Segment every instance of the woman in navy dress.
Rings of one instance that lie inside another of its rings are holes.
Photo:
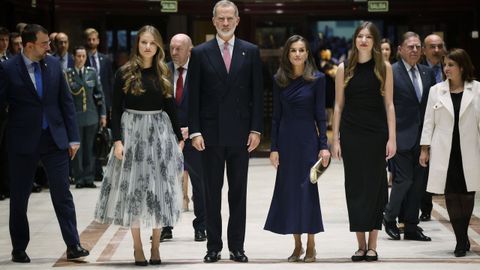
[[[276,182],[273,197],[264,229],[280,234],[294,234],[295,248],[288,261],[293,262],[300,261],[300,256],[304,253],[301,240],[301,233],[308,233],[306,254],[303,260],[307,262],[314,262],[316,253],[314,238],[315,234],[323,231],[323,226],[317,185],[309,182],[309,171],[313,164],[322,156],[325,167],[330,159],[330,153],[327,146],[325,100],[325,76],[317,70],[307,42],[302,36],[294,35],[288,39],[285,45],[279,68],[274,78],[273,92],[272,140],[270,159],[272,164],[277,170]]]

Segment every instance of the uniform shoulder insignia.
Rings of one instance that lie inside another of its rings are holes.
[[[92,70],[96,71],[96,69],[95,68],[90,66],[86,66],[87,71],[88,70]]]

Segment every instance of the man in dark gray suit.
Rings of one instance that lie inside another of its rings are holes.
[[[188,80],[188,68],[191,49],[193,48],[192,42],[189,36],[185,34],[177,34],[170,40],[170,54],[173,60],[167,64],[172,75],[171,79],[174,87],[174,96],[176,101],[177,115],[185,143],[183,151],[185,163],[183,183],[184,209],[186,202],[188,210],[188,180],[190,176],[192,187],[192,197],[194,208],[195,219],[193,220],[194,236],[195,241],[206,241],[205,212],[205,202],[203,178],[203,171],[201,157],[201,153],[193,147],[189,138],[188,121],[188,101],[189,91],[188,84],[184,83]],[[161,240],[172,239],[172,227],[163,227],[161,235]]]
[[[218,262],[223,247],[222,236],[221,198],[224,179],[224,170],[226,166],[229,190],[228,195],[230,214],[227,231],[228,247],[230,251],[230,259],[237,262],[249,262],[244,250],[246,218],[246,200],[249,153],[257,147],[260,141],[260,133],[263,128],[263,93],[262,68],[258,46],[234,37],[235,29],[239,22],[238,7],[231,1],[223,0],[215,4],[212,21],[218,33],[215,38],[193,48],[190,59],[188,80],[189,94],[189,131],[193,146],[202,153],[205,189],[207,236],[207,254],[204,258],[204,262]]]
[[[425,191],[426,169],[419,164],[419,158],[420,150],[419,141],[423,125],[424,114],[430,88],[435,84],[435,78],[432,70],[426,66],[418,64],[421,54],[421,42],[418,34],[411,32],[406,32],[398,49],[401,59],[392,66],[394,78],[394,100],[396,120],[397,140],[397,152],[392,161],[395,168],[395,176],[390,195],[390,199],[385,209],[384,218],[386,232],[393,240],[400,240],[400,234],[396,222],[403,202],[404,212],[404,240],[428,241],[432,240],[427,236],[425,236],[418,226],[419,221],[418,216],[421,198]]]
[[[73,165],[72,172],[76,184],[76,188],[95,188],[94,180],[95,176],[95,159],[93,146],[98,125],[102,127],[106,126],[106,116],[105,103],[103,97],[102,86],[98,78],[99,78],[95,69],[91,67],[85,67],[85,63],[87,55],[86,50],[83,46],[75,47],[74,54],[74,68],[68,68],[65,73],[76,111],[76,116],[80,137],[81,146],[72,164]],[[100,99],[98,107],[94,96]]]

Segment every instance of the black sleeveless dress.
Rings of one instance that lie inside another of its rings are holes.
[[[380,82],[374,74],[374,59],[364,63],[358,63],[353,76],[345,89],[345,102],[340,125],[340,140],[342,157],[344,164],[346,198],[351,232],[366,232],[376,229],[381,231],[382,225],[383,211],[388,199],[388,193],[386,167],[386,145],[388,138],[388,131],[386,114],[383,97],[380,92]]]

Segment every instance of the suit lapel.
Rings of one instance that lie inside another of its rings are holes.
[[[399,60],[400,74],[401,75],[404,82],[405,82],[409,89],[408,88],[409,95],[413,98],[418,102],[418,100],[412,81],[404,64],[402,60]]]
[[[242,41],[236,38],[234,47],[233,52],[232,59],[230,67],[229,76],[229,81],[231,82],[235,81],[236,76],[237,76],[240,69],[243,64],[246,53],[242,45]]]
[[[447,81],[446,83],[442,84],[439,90],[439,100],[448,111],[451,115],[453,118],[454,116],[454,112],[453,105],[450,94],[449,89],[449,85]]]
[[[224,62],[216,38],[214,38],[207,44],[209,48],[205,51],[206,55],[210,62],[212,67],[213,67],[218,75],[219,78],[223,81],[225,81],[228,76]],[[214,51],[216,53],[207,53],[210,51]]]
[[[422,66],[418,65],[417,66],[420,74],[422,85],[423,90],[422,93],[422,102],[427,100],[428,99],[429,87],[431,84],[430,85],[429,79],[425,70]],[[412,86],[413,88],[413,85]]]
[[[19,55],[18,57],[17,68],[22,78],[22,81],[26,83],[29,87],[28,87],[33,94],[40,100],[39,96],[34,84],[33,83],[28,72],[25,62],[23,61],[23,57]]]
[[[462,115],[468,107],[471,102],[472,102],[474,96],[472,92],[473,84],[472,82],[465,82],[464,89],[461,102],[459,117],[463,116]]]
[[[52,78],[52,76],[50,76],[50,68],[48,68],[48,66],[43,59],[40,63],[40,64],[42,71],[42,80],[43,86],[42,101],[45,100],[49,92],[48,89],[49,82],[48,78]]]

